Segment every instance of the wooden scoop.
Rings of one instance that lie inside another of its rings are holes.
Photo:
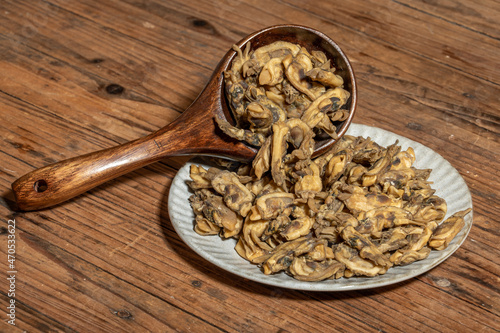
[[[205,88],[193,103],[173,122],[146,137],[111,148],[68,159],[33,171],[15,181],[12,186],[19,209],[28,211],[45,208],[65,201],[89,190],[107,181],[157,161],[168,156],[198,154],[219,156],[242,161],[251,161],[258,150],[224,135],[215,122],[215,116],[220,116],[233,122],[224,92],[223,72],[230,68],[231,63],[237,52],[230,50],[221,60]],[[246,42],[251,42],[252,50],[279,40],[287,41],[305,46],[309,50],[321,50],[331,59],[339,74],[345,79],[344,88],[352,94],[347,104],[351,115],[338,128],[338,138],[344,135],[354,115],[357,94],[354,74],[347,58],[335,42],[322,33],[310,28],[293,25],[279,25],[266,28],[248,36],[236,44],[243,49]],[[327,150],[336,140],[330,138],[316,143],[315,156]]]

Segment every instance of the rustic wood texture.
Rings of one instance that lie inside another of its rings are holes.
[[[499,202],[500,108],[500,2],[491,0],[369,1],[245,1],[47,0],[23,1],[5,0],[0,2],[0,157],[1,204],[0,209],[0,270],[7,273],[7,220],[16,220],[16,327],[7,324],[6,309],[9,300],[6,280],[0,285],[1,332],[336,332],[492,332],[500,330]],[[472,193],[474,206],[474,223],[469,236],[461,248],[437,268],[408,281],[377,289],[336,293],[302,292],[266,286],[232,275],[201,259],[180,240],[169,221],[167,201],[170,182],[187,157],[168,158],[118,178],[51,209],[23,213],[15,210],[11,183],[24,174],[48,164],[138,139],[172,122],[196,98],[231,45],[252,32],[274,24],[301,24],[317,29],[338,42],[351,61],[358,80],[358,105],[354,122],[384,128],[424,144],[441,154],[462,174]]]

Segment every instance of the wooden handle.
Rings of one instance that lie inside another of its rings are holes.
[[[160,148],[155,142],[154,134],[153,136],[131,142],[112,148],[65,160],[33,171],[16,180],[12,185],[18,206],[22,210],[35,210],[45,208],[65,201],[91,189],[107,181],[153,162],[168,152],[164,150],[160,152]]]
[[[244,160],[249,160],[254,156],[255,151],[231,139],[221,139],[216,131],[213,119],[208,122],[189,121],[189,115],[180,118],[158,131],[144,138],[115,147],[73,158],[52,164],[33,171],[21,177],[11,185],[16,198],[18,208],[25,211],[43,209],[61,203],[87,191],[107,181],[147,165],[167,156],[194,154],[210,154]]]

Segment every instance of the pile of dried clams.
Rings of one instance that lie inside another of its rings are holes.
[[[309,52],[300,46],[284,42],[277,42],[251,52],[248,45],[244,52],[239,49],[230,71],[225,73],[227,95],[237,123],[235,127],[219,119],[220,129],[232,136],[261,148],[251,165],[218,160],[219,166],[206,169],[193,164],[190,170],[190,186],[194,193],[189,199],[196,217],[194,229],[197,233],[237,239],[236,250],[240,256],[261,267],[264,274],[272,274],[283,271],[298,280],[311,281],[357,276],[376,276],[384,273],[394,265],[406,265],[426,258],[432,249],[444,250],[464,225],[464,217],[470,210],[458,212],[443,222],[447,209],[446,202],[435,195],[428,178],[431,170],[412,167],[416,157],[412,148],[403,151],[397,143],[384,148],[368,138],[343,136],[327,153],[312,159],[315,136],[325,134],[335,136],[335,122],[348,116],[348,112],[342,109],[350,94],[342,88],[342,81],[322,52]]]

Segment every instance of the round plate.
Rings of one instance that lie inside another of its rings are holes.
[[[199,255],[212,263],[225,270],[250,280],[274,286],[299,290],[316,291],[339,291],[364,289],[384,286],[400,282],[417,276],[437,266],[457,250],[465,240],[472,226],[472,210],[465,218],[465,226],[444,251],[432,251],[428,258],[418,261],[406,266],[396,266],[388,270],[386,274],[374,277],[361,277],[343,278],[318,282],[312,282],[298,281],[283,273],[272,275],[264,275],[258,266],[247,261],[239,256],[234,249],[237,240],[231,239],[223,240],[218,235],[212,236],[202,236],[194,232],[194,215],[188,200],[192,193],[185,181],[190,180],[189,173],[190,161],[179,170],[172,183],[169,194],[168,203],[170,219],[176,231],[184,242]],[[403,151],[412,146],[416,155],[415,167],[422,169],[430,168],[433,170],[429,178],[433,183],[432,187],[436,190],[435,194],[445,199],[448,206],[447,218],[455,212],[468,208],[472,208],[472,199],[467,185],[456,169],[441,156],[429,148],[423,145],[406,138],[378,128],[353,123],[346,134],[350,135],[368,137],[382,146],[388,146],[398,139]]]

